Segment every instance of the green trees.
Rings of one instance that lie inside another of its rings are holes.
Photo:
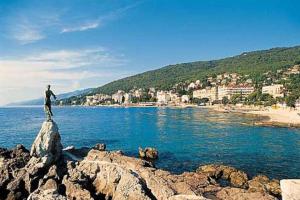
[[[231,101],[227,98],[229,97],[224,96],[222,99],[222,104],[224,105],[226,105]]]
[[[232,96],[231,99],[231,103],[234,104],[241,103],[243,99],[243,98],[242,94],[236,94]]]
[[[249,95],[248,96],[245,100],[245,101],[247,104],[262,105],[267,106],[271,106],[277,103],[277,99],[274,99],[271,95],[267,94],[262,94],[261,90],[256,90],[258,91],[255,91]]]
[[[159,69],[146,72],[111,82],[105,85],[94,89],[93,93],[100,93],[111,94],[120,89],[127,92],[136,86],[138,88],[147,88],[154,87],[158,89],[165,90],[171,89],[173,85],[180,82],[184,82],[188,80],[202,80],[206,76],[213,76],[225,72],[230,73],[249,74],[254,80],[254,82],[261,82],[263,74],[268,71],[275,71],[284,67],[285,66],[289,66],[294,64],[296,60],[300,61],[300,46],[289,48],[276,48],[268,50],[249,52],[245,55],[245,54],[218,60],[208,61],[202,61],[172,65],[167,66]]]
[[[286,101],[287,106],[295,108],[293,107],[295,107],[295,103],[297,99],[298,98],[294,95],[291,95],[287,96],[285,101]]]
[[[287,48],[276,48],[267,50],[250,52],[244,53],[240,55],[217,60],[207,61],[201,61],[171,65],[159,69],[146,72],[118,80],[109,83],[93,90],[88,95],[99,93],[108,94],[110,95],[114,93],[118,90],[123,90],[127,92],[133,88],[147,88],[154,87],[159,90],[168,90],[172,88],[172,86],[178,83],[183,83],[188,80],[192,81],[199,80],[203,83],[203,87],[210,86],[210,83],[206,81],[205,77],[216,77],[216,75],[226,72],[229,73],[237,73],[243,75],[249,75],[249,78],[252,79],[256,89],[262,88],[264,82],[270,85],[278,76],[276,70],[280,69],[300,63],[300,46],[295,47]],[[300,89],[300,75],[291,78],[291,87],[287,90],[299,99]],[[246,99],[246,102],[250,104],[261,101],[260,98],[259,93],[256,93]],[[83,94],[83,97],[70,98],[64,101],[69,103],[74,99],[78,99],[83,103],[85,99]],[[270,79],[266,79],[265,72],[270,72]],[[234,102],[238,102],[242,99],[235,97]],[[178,92],[182,95],[187,93],[183,90]],[[272,103],[273,100],[269,98],[265,101]]]

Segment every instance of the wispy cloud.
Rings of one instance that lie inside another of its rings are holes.
[[[95,29],[99,27],[100,23],[100,21],[94,21],[96,22],[91,22],[83,24],[73,27],[63,28],[61,32],[61,33],[74,32],[81,31],[85,31],[91,29]]]
[[[17,69],[23,70],[24,68],[30,70],[34,69],[36,70],[40,70],[69,69],[76,68],[84,66],[97,65],[100,67],[112,66],[116,66],[121,64],[126,61],[119,56],[112,55],[109,51],[101,47],[96,48],[85,49],[75,50],[66,50],[48,51],[34,54],[12,59],[0,59],[0,66],[4,68]]]
[[[53,14],[45,13],[41,14],[35,13],[34,15],[32,14],[21,13],[23,12],[17,14],[17,15],[10,18],[8,20],[7,25],[8,23],[7,29],[8,37],[9,37],[15,40],[19,43],[23,45],[33,43],[35,42],[46,38],[49,32],[49,28],[51,28],[55,27],[59,25],[60,18],[58,13],[51,13]]]
[[[137,6],[140,2],[136,2],[136,3],[125,6],[112,11],[107,14],[100,16],[99,16],[95,19],[88,22],[84,21],[85,22],[76,22],[77,24],[64,27],[63,29],[62,27],[61,33],[76,32],[80,32],[98,28],[104,25],[110,21],[115,20],[122,16],[125,12]]]
[[[27,22],[23,23],[20,23],[15,26],[13,32],[13,38],[17,40],[20,44],[28,44],[45,38],[45,36],[38,27],[34,25]]]
[[[113,54],[103,47],[98,47],[96,48],[91,48],[75,50],[65,50],[49,51],[31,54],[22,57],[6,58],[0,58],[0,104],[2,104],[22,99],[30,96],[27,94],[31,93],[37,97],[42,96],[38,92],[43,91],[46,84],[50,83],[56,85],[56,91],[61,92],[69,91],[80,88],[80,86],[90,87],[91,85],[84,84],[87,80],[94,83],[101,82],[101,80],[109,80],[119,76],[119,73],[114,69],[128,62],[121,56]],[[18,93],[18,99],[5,95],[10,93],[14,94]],[[30,91],[22,91],[21,88],[30,88]]]

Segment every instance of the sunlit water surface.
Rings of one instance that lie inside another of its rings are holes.
[[[128,155],[137,156],[138,147],[156,147],[159,151],[159,158],[155,166],[177,173],[194,170],[200,165],[211,163],[221,163],[234,166],[245,171],[252,176],[259,173],[265,174],[273,178],[300,178],[300,129],[265,127],[252,126],[253,122],[259,119],[244,115],[217,113],[201,108],[174,109],[170,108],[121,108],[95,107],[55,107],[54,112],[54,119],[58,125],[64,146],[73,145],[77,147],[92,146],[97,143],[106,143],[109,150],[122,150]],[[43,108],[39,107],[22,107],[14,108],[0,108],[0,146],[9,148],[21,143],[29,149],[44,120]]]

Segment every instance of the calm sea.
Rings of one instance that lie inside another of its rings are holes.
[[[273,178],[300,178],[300,129],[265,127],[251,126],[253,122],[259,119],[243,115],[216,113],[203,108],[188,108],[184,109],[162,108],[119,108],[97,107],[54,107],[54,119],[58,125],[64,146],[73,145],[77,147],[92,146],[98,143],[106,143],[109,150],[122,150],[128,155],[137,156],[138,147],[156,147],[159,151],[159,158],[155,166],[177,173],[194,170],[200,165],[211,163],[221,163],[233,166],[248,172],[251,176],[260,173],[265,174]],[[22,107],[14,108],[0,108],[0,146],[9,148],[21,143],[29,149],[44,119],[43,107]]]

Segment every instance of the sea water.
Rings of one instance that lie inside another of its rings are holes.
[[[185,171],[193,171],[200,165],[215,163],[230,165],[245,171],[251,176],[258,174],[265,174],[272,178],[300,178],[300,129],[252,126],[254,122],[261,119],[245,115],[214,112],[208,109],[200,108],[158,108],[154,107],[138,108],[86,107],[53,107],[54,119],[58,125],[64,147],[71,145],[78,147],[90,147],[98,143],[105,143],[108,150],[121,150],[126,154],[132,156],[138,156],[138,147],[156,147],[159,152],[159,158],[155,163],[157,167],[165,169],[175,173],[181,173]],[[29,148],[34,140],[45,118],[42,107],[8,107],[0,109],[0,147],[10,148],[20,143]]]

